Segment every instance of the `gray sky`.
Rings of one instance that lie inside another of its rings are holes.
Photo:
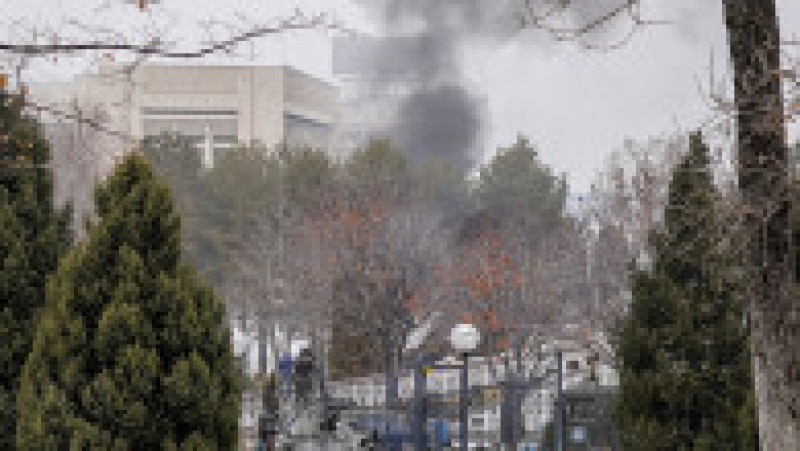
[[[625,48],[608,52],[585,52],[570,44],[551,43],[532,32],[488,42],[473,42],[462,51],[463,73],[488,104],[487,144],[490,149],[513,142],[517,132],[528,134],[539,147],[544,161],[567,173],[573,192],[586,191],[609,151],[620,147],[625,137],[640,139],[694,127],[711,114],[706,100],[698,90],[696,79],[708,84],[710,55],[713,50],[717,76],[725,74],[727,51],[722,15],[722,0],[643,0],[642,15],[646,18],[671,20],[674,24],[643,28]],[[306,11],[331,11],[346,24],[365,31],[374,28],[361,10],[346,0],[165,0],[148,15],[140,13],[122,0],[4,0],[4,17],[0,19],[0,36],[5,40],[34,25],[61,28],[71,17],[94,27],[112,27],[120,32],[145,34],[153,22],[181,49],[193,48],[204,38],[202,22],[211,18],[230,24],[267,23],[271,18],[289,15],[296,8]],[[302,31],[263,39],[251,47],[246,44],[239,49],[235,63],[289,64],[331,81],[330,32]],[[56,62],[38,62],[25,74],[31,82],[66,78],[86,67],[82,62],[63,58]],[[800,32],[800,3],[796,0],[777,0],[784,39]],[[211,24],[216,37],[227,36],[231,31]],[[790,126],[791,139],[800,138],[800,126]],[[232,60],[222,56],[206,60],[210,63]],[[27,26],[10,26],[17,18]],[[616,31],[624,31],[625,23],[620,23]],[[71,33],[81,33],[74,27],[70,27]]]

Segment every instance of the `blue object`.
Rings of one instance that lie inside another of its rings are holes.
[[[279,360],[279,372],[281,376],[286,376],[290,375],[292,370],[293,362],[291,355],[285,353]]]
[[[443,419],[437,419],[435,423],[436,431],[436,438],[441,447],[443,447],[447,445],[449,441],[449,426],[447,421]]]
[[[290,354],[284,354],[279,360],[278,364],[279,380],[282,387],[284,393],[291,393],[291,382],[293,367],[293,360]]]

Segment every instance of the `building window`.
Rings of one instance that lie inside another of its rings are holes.
[[[224,110],[206,109],[174,107],[143,107],[141,111],[143,115],[154,116],[235,116],[239,113],[235,110]]]
[[[292,113],[286,112],[284,115],[284,126],[285,134],[284,139],[289,146],[298,146],[327,147],[330,136],[330,126],[326,124],[307,117]]]
[[[165,134],[183,136],[200,149],[209,134],[212,138],[215,147],[226,148],[238,143],[238,112],[234,110],[223,110],[171,107],[146,107],[141,109],[142,138],[149,138],[158,137]]]

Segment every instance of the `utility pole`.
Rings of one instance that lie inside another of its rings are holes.
[[[462,365],[460,381],[461,392],[459,398],[460,443],[462,451],[468,450],[468,404],[469,398],[468,373],[468,353],[464,352],[462,355]]]
[[[512,404],[514,393],[513,389],[517,387],[512,386],[514,381],[507,373],[506,380],[501,382],[502,397],[501,412],[501,442],[507,446],[512,446],[514,441],[514,432],[513,425],[515,414]]]
[[[398,377],[397,375],[399,351],[391,339],[391,343],[387,347],[387,366],[386,370],[385,409],[388,418],[393,418],[397,404],[398,392]],[[399,451],[396,444],[391,444],[391,451]]]
[[[414,443],[414,449],[418,451],[425,451],[426,447],[424,430],[426,425],[425,406],[426,376],[423,371],[423,365],[425,361],[425,353],[423,347],[413,359],[412,371],[413,375],[413,408],[412,435]],[[397,360],[399,368],[405,354],[420,348],[430,333],[441,313],[433,312],[421,325],[410,332],[407,336],[403,348],[397,350]],[[397,393],[396,387],[397,381],[396,371],[393,383],[394,397]]]
[[[327,395],[326,379],[327,375],[327,355],[325,343],[325,339],[320,340],[319,335],[315,333],[314,337],[317,344],[316,349],[318,376],[318,384],[320,403],[320,441],[323,450],[327,450],[328,439],[327,435],[332,428],[328,428],[329,424],[329,413]]]
[[[557,403],[555,427],[555,438],[554,442],[556,451],[563,451],[563,445],[562,441],[563,433],[564,408],[563,391],[563,370],[562,351],[557,352],[558,371],[557,378]]]
[[[425,401],[426,381],[422,366],[423,360],[421,355],[414,366],[414,412],[413,431],[415,451],[425,451],[426,447],[424,430],[426,422],[424,404]]]

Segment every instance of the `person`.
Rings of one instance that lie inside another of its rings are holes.
[[[267,379],[262,395],[262,413],[259,422],[259,430],[260,444],[259,449],[265,451],[274,451],[276,448],[276,440],[278,432],[279,405],[277,380],[273,372]]]
[[[314,368],[314,357],[312,351],[308,348],[303,348],[300,352],[296,362],[294,365],[293,380],[296,398],[305,408],[308,404],[312,389]]]
[[[291,388],[292,384],[291,380],[293,369],[293,360],[291,355],[285,354],[280,358],[279,363],[279,370],[280,384],[283,394],[288,395],[292,392]]]
[[[378,434],[377,430],[373,429],[370,435],[366,437],[362,438],[359,444],[359,448],[364,449],[372,450],[376,450],[381,449],[381,441]]]
[[[321,423],[321,430],[329,432],[336,432],[337,426],[339,422],[339,413],[335,411],[329,411],[327,417]]]

